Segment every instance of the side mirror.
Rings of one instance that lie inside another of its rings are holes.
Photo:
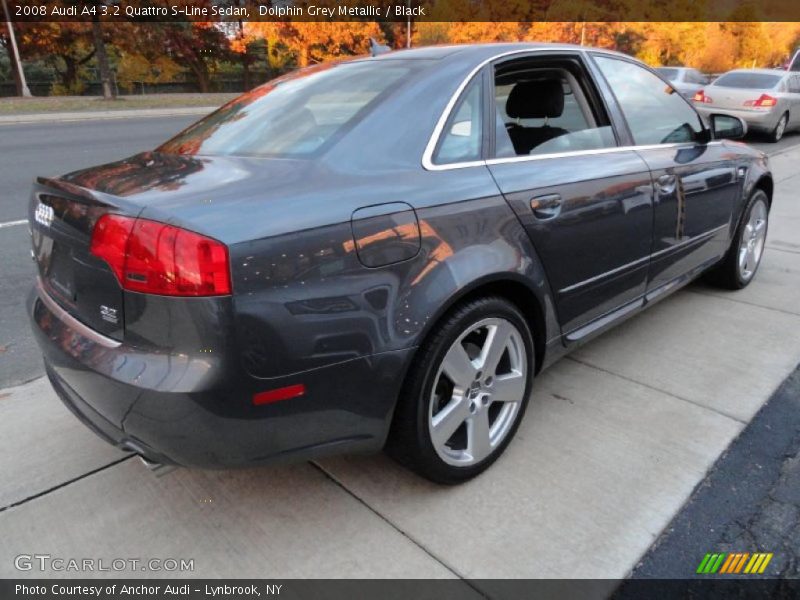
[[[729,139],[734,140],[743,138],[747,132],[747,125],[743,120],[735,116],[723,114],[710,114],[709,119],[714,139]]]

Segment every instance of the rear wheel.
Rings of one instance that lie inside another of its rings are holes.
[[[746,206],[731,245],[723,261],[708,274],[708,279],[715,284],[731,289],[740,289],[746,287],[754,278],[763,256],[768,228],[769,207],[767,194],[762,189],[756,189],[751,196]]]
[[[770,134],[770,142],[776,143],[780,141],[783,137],[788,123],[789,117],[788,113],[784,113],[781,117],[773,130]]]
[[[533,338],[525,319],[516,306],[499,297],[487,297],[457,306],[437,327],[416,357],[399,402],[388,449],[391,455],[424,477],[440,483],[458,483],[478,475],[497,459],[511,440],[525,411],[533,376]]]

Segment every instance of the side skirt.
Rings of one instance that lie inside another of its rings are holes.
[[[575,348],[637,314],[652,304],[665,298],[682,288],[701,275],[710,267],[714,265],[720,259],[714,258],[654,289],[650,290],[635,300],[611,311],[576,330],[566,333],[563,337],[564,345],[570,350]]]

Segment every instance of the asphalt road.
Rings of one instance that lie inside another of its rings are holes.
[[[43,374],[40,356],[29,334],[24,308],[24,299],[33,277],[34,269],[30,260],[27,229],[24,224],[6,225],[26,218],[26,209],[31,182],[36,176],[52,176],[119,159],[154,147],[195,120],[195,116],[182,117],[136,118],[114,120],[12,125],[0,125],[0,258],[0,389],[28,381]],[[754,145],[770,153],[779,152],[800,144],[800,134],[790,134],[778,144],[765,143],[757,138],[753,140]]]
[[[696,572],[700,561],[707,553],[769,552],[774,554],[762,576],[798,579],[800,573],[800,365],[775,393],[721,457],[678,515],[672,521],[658,540],[633,571],[632,577],[662,579],[685,578]],[[796,593],[784,597],[797,597]]]
[[[196,116],[180,117],[140,118],[36,124],[0,125],[0,389],[28,381],[43,374],[41,358],[30,335],[24,308],[24,300],[34,274],[34,266],[30,259],[27,226],[13,223],[25,218],[31,183],[36,176],[52,176],[119,159],[152,148],[196,120]]]

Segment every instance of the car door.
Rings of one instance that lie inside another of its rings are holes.
[[[554,293],[557,312],[566,341],[576,341],[596,331],[628,311],[641,305],[646,283],[653,225],[652,188],[648,166],[636,152],[619,146],[606,109],[585,67],[581,52],[517,57],[491,64],[494,89],[489,98],[489,116],[496,124],[487,164],[500,189],[526,229],[541,260]]]
[[[719,142],[711,141],[710,133],[693,107],[682,97],[663,85],[663,81],[643,65],[618,55],[592,53],[593,59],[622,114],[636,152],[646,161],[651,171],[655,190],[654,201],[653,243],[648,286],[648,296],[666,290],[675,282],[698,272],[720,258],[728,248],[733,208],[741,190],[735,157]]]

